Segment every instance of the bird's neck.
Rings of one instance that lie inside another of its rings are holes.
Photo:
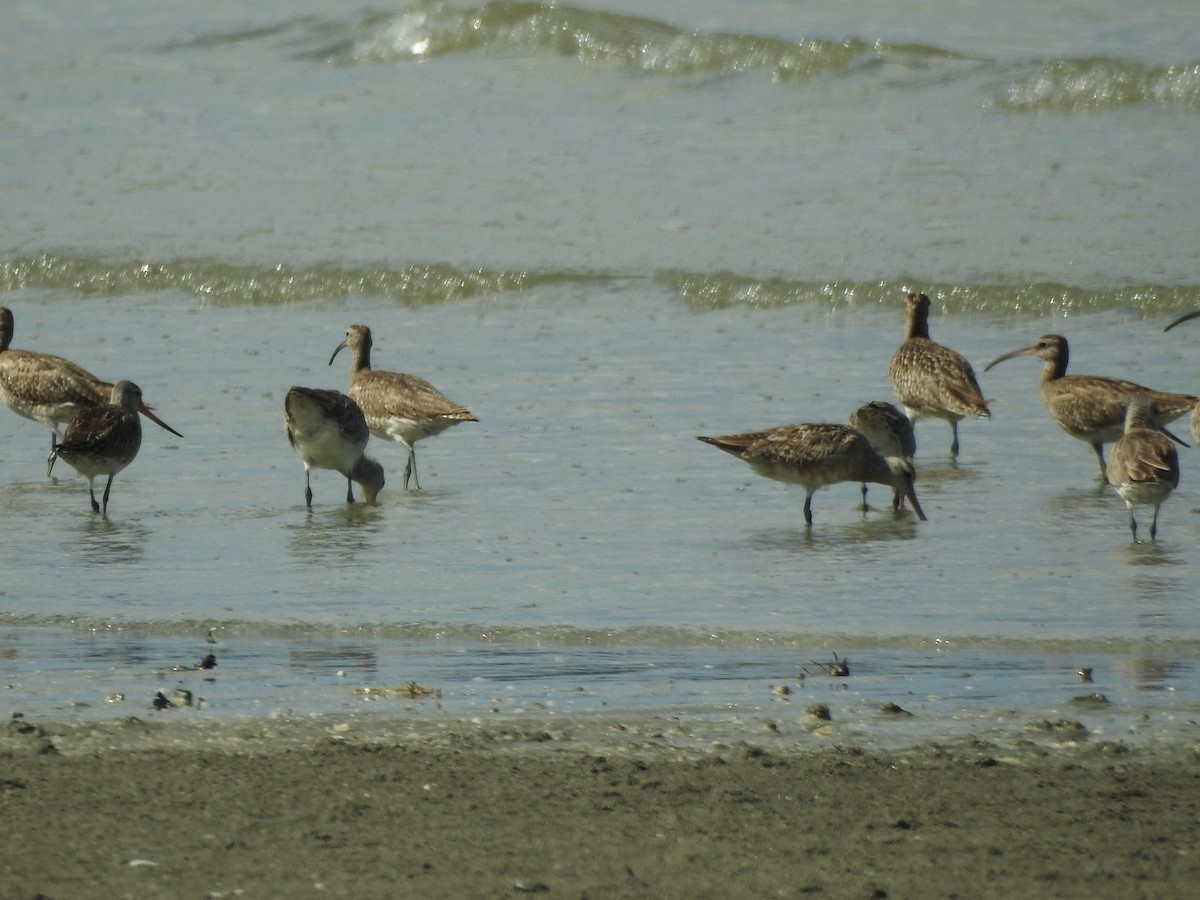
[[[1041,379],[1042,383],[1048,383],[1059,379],[1066,375],[1068,363],[1068,357],[1065,351],[1061,353],[1050,357],[1045,362]]]
[[[354,350],[352,359],[351,368],[352,373],[356,373],[371,370],[370,353],[370,347],[366,346],[360,346]]]
[[[908,340],[919,338],[929,339],[928,320],[928,314],[918,309],[914,309],[909,312],[907,321],[906,338]]]

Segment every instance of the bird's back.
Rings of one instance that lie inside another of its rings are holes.
[[[298,387],[291,387],[285,399],[285,430],[290,443],[304,462],[315,467],[333,469],[347,475],[361,457],[370,436],[363,412],[353,400],[340,391]]]
[[[1142,394],[1149,396],[1153,403],[1155,421],[1164,425],[1180,417],[1196,407],[1198,399],[1191,395],[1154,391],[1124,379],[1084,375],[1066,375],[1057,379],[1042,382],[1039,392],[1050,416],[1067,432],[1080,439],[1108,443],[1118,440],[1124,434],[1127,410],[1132,398]]]
[[[437,434],[456,423],[479,420],[467,408],[450,400],[427,381],[416,376],[388,371],[364,370],[354,374],[349,394],[362,409],[371,432],[387,439],[395,439],[395,433],[399,433],[408,443]]]
[[[82,367],[62,357],[37,352],[9,349],[0,354],[0,395],[11,409],[21,415],[39,422],[60,424],[67,423],[82,410],[96,407],[109,402],[112,385],[102,381]]]
[[[1129,400],[1124,422],[1124,433],[1116,442],[1110,454],[1106,469],[1108,479],[1128,503],[1161,503],[1178,484],[1180,475],[1177,451],[1173,442],[1156,423],[1153,394],[1143,391],[1133,395]]]
[[[851,415],[849,424],[865,436],[875,450],[882,456],[898,456],[904,458],[912,458],[916,452],[915,435],[910,420],[890,403],[879,401],[873,401],[862,406]]]
[[[802,484],[810,488],[858,478],[857,472],[865,470],[870,459],[877,456],[864,436],[851,427],[837,424],[820,423],[787,425],[761,431],[699,439],[744,460],[760,474],[777,480]]]
[[[971,365],[962,355],[928,338],[914,337],[904,341],[892,357],[889,367],[889,376],[896,394],[905,407],[929,415],[949,414],[960,418],[967,415],[987,417],[990,413]]]
[[[140,421],[137,413],[113,404],[82,410],[69,424],[62,441],[56,448],[56,453],[83,474],[114,473],[121,471],[135,459],[140,448],[142,437]]]

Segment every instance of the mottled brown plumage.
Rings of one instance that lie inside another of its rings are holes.
[[[352,354],[349,396],[362,408],[371,433],[380,439],[399,442],[408,449],[408,459],[404,476],[404,486],[407,491],[411,474],[416,489],[421,489],[417,477],[414,445],[419,440],[436,435],[453,425],[478,420],[467,408],[448,399],[428,382],[413,375],[371,369],[370,354],[372,343],[371,331],[366,325],[350,325],[346,331],[346,336],[330,357],[330,365],[342,348],[349,348]]]
[[[50,429],[52,433],[51,449],[59,442],[61,427],[67,425],[83,410],[96,408],[108,404],[113,393],[113,385],[100,379],[82,367],[64,358],[50,354],[9,348],[14,334],[13,313],[7,307],[0,307],[0,396],[13,411]],[[179,434],[149,413],[153,408],[143,403],[138,410],[169,431]]]
[[[892,404],[882,401],[872,401],[862,406],[851,415],[849,424],[865,436],[875,451],[882,457],[900,457],[911,461],[916,451],[916,443],[911,421]],[[902,494],[894,492],[893,508],[902,508],[904,499]],[[862,485],[863,506],[867,505],[867,485],[864,481]]]
[[[893,356],[889,366],[889,375],[894,390],[912,423],[924,416],[946,420],[952,428],[951,455],[959,454],[958,422],[968,415],[991,417],[970,363],[960,354],[931,340],[928,329],[929,297],[923,294],[909,294],[907,298],[907,322],[905,339]]]
[[[1141,393],[1131,398],[1128,404],[1123,434],[1113,446],[1106,468],[1107,477],[1127,505],[1131,532],[1135,543],[1137,539],[1137,523],[1134,516],[1134,506],[1138,504],[1153,505],[1154,511],[1150,532],[1151,540],[1156,538],[1158,516],[1161,505],[1178,485],[1180,476],[1179,462],[1175,445],[1156,422],[1151,396]]]
[[[1041,336],[1033,345],[1000,356],[986,366],[985,371],[1006,360],[1021,356],[1035,356],[1045,361],[1038,391],[1050,415],[1068,434],[1091,445],[1099,463],[1101,480],[1108,478],[1102,445],[1118,440],[1124,432],[1128,405],[1135,395],[1147,394],[1152,401],[1156,424],[1165,425],[1196,408],[1198,398],[1191,395],[1156,391],[1122,379],[1095,376],[1066,374],[1069,358],[1069,346],[1065,337],[1055,334]]]
[[[1200,446],[1200,403],[1193,408],[1190,420],[1190,428],[1194,442],[1194,446]],[[1176,326],[1184,322],[1200,317],[1200,310],[1196,310],[1180,316],[1164,328],[1164,332],[1168,332]]]
[[[102,512],[105,516],[113,478],[136,458],[141,445],[142,433],[139,412],[166,428],[153,414],[145,411],[141,389],[131,381],[124,380],[113,385],[108,404],[82,410],[69,423],[62,441],[55,446],[48,460],[48,471],[52,470],[55,461],[61,457],[89,481],[89,493],[93,512]],[[97,502],[94,493],[94,479],[99,475],[108,475],[103,497],[103,505]]]
[[[806,489],[804,515],[807,526],[812,524],[811,498],[814,492],[822,486],[848,481],[877,483],[890,486],[909,500],[920,519],[926,519],[915,493],[915,472],[909,460],[896,457],[884,458],[877,453],[863,434],[847,425],[831,424],[793,424],[760,431],[716,437],[699,436],[698,440],[712,445],[746,462],[759,474],[782,482],[800,484]]]
[[[364,454],[370,434],[363,412],[352,399],[339,391],[292,386],[285,397],[285,432],[290,444],[304,462],[306,479],[305,500],[311,510],[312,496],[310,473],[312,468],[322,468],[340,472],[347,480],[346,503],[354,503],[353,482],[357,481],[362,486],[364,502],[373,504],[384,485],[384,471],[379,463]]]

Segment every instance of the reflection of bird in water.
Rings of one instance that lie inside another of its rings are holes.
[[[373,504],[384,485],[384,470],[378,462],[364,454],[370,435],[364,415],[356,403],[339,391],[292,386],[285,397],[285,432],[291,445],[304,462],[306,483],[305,496],[307,506],[311,509],[313,496],[310,483],[311,469],[315,467],[337,471],[347,479],[347,503],[354,503],[353,482],[357,481],[362,486],[364,502]]]
[[[478,420],[467,408],[451,401],[425,380],[408,374],[372,370],[370,356],[372,337],[370,329],[364,325],[350,325],[346,331],[346,336],[330,357],[330,365],[342,348],[349,348],[352,355],[350,396],[362,409],[371,433],[380,439],[399,442],[408,449],[408,460],[404,475],[404,486],[407,491],[411,474],[416,489],[420,489],[416,468],[414,444],[418,441],[438,434],[453,425]]]
[[[804,512],[806,524],[812,525],[811,498],[820,486],[848,481],[877,483],[887,485],[909,500],[920,519],[926,519],[915,493],[915,472],[910,461],[898,457],[886,458],[879,455],[861,433],[845,424],[795,424],[756,432],[697,438],[747,462],[759,474],[782,482],[800,484],[806,489]]]
[[[850,417],[849,424],[865,436],[875,451],[882,457],[899,457],[912,461],[916,451],[916,443],[911,421],[892,404],[882,401],[872,401],[858,408]],[[893,499],[893,508],[902,508],[904,497],[897,491]],[[867,506],[867,485],[864,481],[862,485],[863,506]]]
[[[71,420],[61,443],[56,444],[48,460],[48,473],[60,457],[89,480],[89,491],[93,512],[105,513],[114,476],[128,466],[138,454],[142,439],[139,411],[172,433],[179,435],[147,409],[143,403],[141,389],[133,382],[125,380],[113,385],[110,404],[82,410]],[[103,497],[103,504],[97,503],[94,494],[94,479],[99,475],[108,475]]]
[[[0,396],[13,411],[24,417],[40,423],[52,431],[52,449],[59,441],[61,427],[66,425],[82,411],[110,404],[114,386],[100,379],[82,367],[64,358],[50,354],[9,348],[14,332],[13,314],[7,307],[0,307]],[[153,408],[140,401],[138,411],[173,433],[178,434],[150,413]]]
[[[1190,419],[1190,428],[1194,441],[1194,446],[1200,446],[1200,402],[1193,407]],[[1200,310],[1195,310],[1176,319],[1164,328],[1164,332],[1169,331],[1176,326],[1184,322],[1200,317]]]
[[[962,355],[930,339],[928,327],[929,297],[923,294],[909,294],[907,298],[907,323],[905,339],[892,357],[889,367],[889,376],[895,392],[912,423],[922,416],[943,419],[952,426],[951,455],[959,454],[958,423],[967,415],[991,417],[970,363]]]
[[[1068,434],[1091,445],[1098,459],[1102,480],[1107,478],[1103,445],[1117,440],[1125,431],[1127,406],[1136,394],[1148,394],[1153,404],[1154,422],[1163,426],[1196,407],[1199,398],[1190,395],[1155,391],[1126,380],[1096,376],[1066,374],[1069,358],[1069,347],[1066,337],[1054,334],[1043,335],[1031,346],[1004,354],[988,364],[985,371],[1006,360],[1022,356],[1035,356],[1045,361],[1038,391],[1050,415]]]
[[[1107,465],[1107,477],[1127,505],[1133,541],[1137,541],[1137,523],[1134,517],[1134,506],[1138,504],[1154,506],[1154,512],[1150,530],[1151,540],[1156,539],[1157,521],[1161,505],[1178,485],[1180,476],[1179,462],[1175,445],[1154,421],[1151,398],[1145,394],[1138,394],[1129,402],[1124,433],[1113,446]]]

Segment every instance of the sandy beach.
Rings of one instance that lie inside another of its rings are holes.
[[[1016,740],[1009,746],[977,742],[877,750],[817,741],[804,747],[759,733],[747,739],[695,745],[672,717],[626,720],[613,716],[559,720],[415,721],[389,714],[333,718],[282,718],[219,722],[148,716],[96,723],[53,724],[14,717],[0,739],[0,810],[6,829],[0,860],[0,894],[7,898],[220,897],[713,897],[1182,897],[1200,878],[1200,758],[1195,747],[1145,748],[1110,742]]]

